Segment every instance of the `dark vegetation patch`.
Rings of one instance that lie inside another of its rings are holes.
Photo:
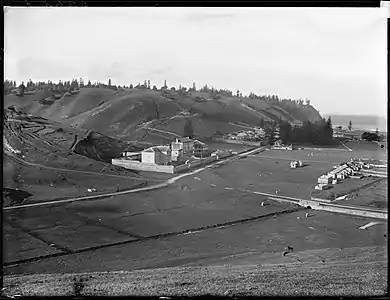
[[[4,206],[10,206],[23,203],[23,201],[32,196],[33,195],[28,192],[23,190],[7,188],[3,188],[3,200]]]

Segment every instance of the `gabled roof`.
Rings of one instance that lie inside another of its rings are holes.
[[[194,145],[199,145],[206,146],[208,145],[198,140],[194,140]]]
[[[148,148],[142,151],[145,152],[165,152],[170,150],[171,149],[167,146],[155,146]]]
[[[192,140],[188,137],[182,137],[177,139],[179,140],[177,141],[182,142],[189,142]]]

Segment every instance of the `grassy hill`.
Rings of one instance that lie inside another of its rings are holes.
[[[41,201],[64,197],[84,195],[88,188],[99,188],[101,192],[106,191],[115,191],[118,184],[125,188],[131,188],[145,181],[138,173],[112,165],[106,165],[111,158],[116,157],[125,149],[129,147],[126,143],[95,132],[70,127],[60,123],[14,111],[5,109],[5,122],[3,130],[3,161],[4,165],[3,172],[3,178],[5,205],[21,203],[27,198],[36,201]]]
[[[195,267],[165,268],[144,270],[97,273],[67,274],[40,274],[20,276],[5,276],[3,294],[9,296],[17,294],[28,296],[71,296],[98,296],[102,295],[119,296],[135,295],[140,296],[198,296],[202,295],[225,296],[371,296],[385,296],[387,289],[387,267],[385,263],[387,256],[384,248],[367,247],[346,249],[347,256],[335,249],[324,249],[299,253],[292,259],[284,258],[278,253],[266,258],[257,256],[255,262],[246,261],[236,264]],[[326,263],[318,261],[318,257],[326,257]],[[295,261],[299,256],[300,262]]]
[[[244,98],[222,95],[216,99],[211,99],[208,93],[194,92],[180,93],[176,91],[158,91],[143,89],[120,89],[116,91],[108,88],[100,88],[82,88],[79,93],[72,95],[68,94],[54,101],[42,101],[47,95],[42,91],[27,95],[21,98],[14,95],[5,95],[5,106],[13,105],[30,114],[40,116],[69,125],[96,131],[112,137],[120,138],[126,140],[131,140],[143,133],[141,127],[149,122],[152,127],[182,135],[185,121],[188,117],[192,119],[195,134],[201,137],[212,135],[216,130],[227,132],[237,131],[237,127],[228,124],[240,122],[250,125],[258,125],[261,118],[265,120],[284,120],[294,123],[302,122],[306,120],[316,121],[322,117],[312,106],[290,107],[281,103],[271,103],[263,100]],[[177,115],[184,110],[183,114]]]

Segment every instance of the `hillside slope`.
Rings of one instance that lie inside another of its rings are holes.
[[[55,295],[94,296],[106,295],[125,296],[133,295],[144,296],[195,296],[204,295],[227,296],[360,296],[386,295],[387,286],[387,266],[385,262],[387,258],[385,248],[366,247],[345,249],[346,255],[336,249],[324,249],[302,253],[297,253],[295,259],[282,259],[279,253],[273,255],[274,263],[258,257],[257,264],[250,263],[195,267],[164,268],[158,269],[96,273],[70,274],[48,274],[17,276],[5,276],[4,283],[4,294],[8,296],[18,294],[29,296],[51,296]],[[319,261],[317,257],[326,257],[326,263]],[[298,256],[302,262],[295,261]],[[76,282],[81,283],[76,289]]]
[[[190,117],[193,123],[195,134],[201,137],[210,136],[217,130],[224,132],[236,132],[237,128],[228,124],[238,122],[250,125],[259,125],[260,119],[269,120],[284,120],[294,124],[308,120],[315,121],[321,118],[318,112],[311,106],[289,106],[282,103],[269,102],[259,99],[241,98],[223,95],[215,99],[211,99],[208,93],[194,92],[180,93],[176,91],[158,91],[143,89],[121,89],[117,91],[106,88],[82,88],[78,94],[72,95],[68,94],[51,103],[42,101],[43,94],[39,91],[34,95],[26,95],[22,98],[12,95],[5,96],[5,106],[13,105],[28,113],[43,117],[69,125],[78,126],[103,133],[110,136],[126,140],[131,140],[143,134],[141,127],[146,124],[164,131],[170,131],[182,136],[185,120]]]
[[[102,192],[107,191],[115,191],[117,184],[124,188],[131,188],[145,181],[140,175],[130,170],[107,164],[110,159],[119,155],[128,145],[122,142],[95,132],[77,129],[39,117],[30,116],[16,111],[5,109],[5,122],[3,130],[3,194],[5,198],[4,205],[17,204],[24,201],[42,201],[71,196],[82,196],[88,188],[95,188]]]

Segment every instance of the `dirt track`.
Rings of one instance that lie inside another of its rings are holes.
[[[200,172],[206,169],[214,167],[226,162],[237,159],[237,158],[245,155],[263,150],[263,147],[245,152],[235,157],[230,157],[226,159],[219,161],[202,168],[195,170],[191,172],[179,175],[175,177],[171,178],[164,182],[157,184],[125,191],[96,195],[81,197],[77,197],[69,199],[49,201],[47,202],[28,204],[22,205],[3,208],[3,210],[11,210],[23,208],[42,206],[64,203],[87,200],[110,197],[114,196],[140,192],[153,190],[162,188],[174,183],[178,180],[184,177],[190,176]],[[63,171],[68,171],[65,169],[63,169],[48,167],[37,164],[26,162],[12,155],[12,157],[23,162],[24,163],[39,167],[47,168],[52,169]],[[92,172],[80,171],[75,171],[77,172],[88,173]],[[96,173],[101,175],[105,175],[107,174]],[[120,177],[115,175],[108,175],[113,176]],[[160,179],[155,181],[161,181]],[[142,179],[136,178],[140,180]]]

